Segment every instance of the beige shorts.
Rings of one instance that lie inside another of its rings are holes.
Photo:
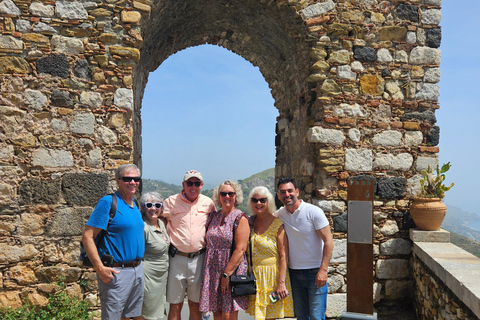
[[[178,255],[178,254],[173,257],[169,256],[169,269],[168,274],[166,299],[168,303],[177,304],[183,302],[186,294],[189,300],[198,303],[200,298],[201,285],[205,253],[203,253],[194,258],[190,258]]]

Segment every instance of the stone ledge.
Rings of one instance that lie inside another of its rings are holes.
[[[440,229],[436,231],[427,231],[416,229],[410,229],[409,231],[409,235],[410,239],[414,242],[431,242],[450,243],[450,233],[444,229]]]
[[[480,281],[480,259],[460,248],[450,243],[418,242],[414,242],[413,253],[418,256],[451,291],[478,317],[480,318]]]

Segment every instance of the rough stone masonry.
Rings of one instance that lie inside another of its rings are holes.
[[[19,307],[24,299],[41,306],[47,303],[48,295],[58,289],[56,281],[64,281],[68,292],[98,306],[94,273],[81,267],[78,258],[80,236],[86,219],[99,198],[114,189],[113,169],[122,163],[133,162],[141,165],[141,102],[148,75],[172,54],[189,47],[208,43],[221,46],[243,57],[259,68],[270,87],[278,112],[275,143],[277,179],[288,174],[299,181],[302,197],[324,209],[332,223],[335,239],[335,250],[330,272],[328,317],[335,317],[345,309],[346,275],[346,181],[350,176],[368,174],[376,177],[375,226],[375,303],[412,298],[413,282],[408,263],[412,252],[407,230],[414,226],[408,211],[409,201],[418,191],[420,170],[437,163],[439,132],[435,116],[438,106],[440,72],[441,0],[317,0],[245,0],[241,1],[203,0],[124,0],[58,1],[2,0],[0,7],[0,306]],[[159,96],[158,112],[165,108]]]

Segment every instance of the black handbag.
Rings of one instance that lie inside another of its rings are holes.
[[[249,260],[249,271],[247,271],[247,275],[230,275],[230,288],[232,297],[237,297],[249,295],[256,295],[256,278],[253,272],[252,257],[252,248],[250,238],[249,238],[248,244],[249,248],[249,253],[250,259],[246,258]],[[233,232],[232,251],[234,243],[234,237],[235,229]]]

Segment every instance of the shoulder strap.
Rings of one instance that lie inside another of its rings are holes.
[[[109,213],[109,221],[107,227],[108,230],[108,226],[111,222],[116,214],[117,204],[117,198],[115,194],[116,193],[113,193],[109,195],[113,196],[112,197],[112,202],[111,207]]]

